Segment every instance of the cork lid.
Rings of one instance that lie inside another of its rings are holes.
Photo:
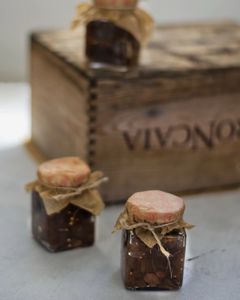
[[[179,220],[182,218],[185,208],[185,204],[183,199],[174,195],[164,192],[156,190],[152,190],[154,191],[150,191],[140,192],[136,193],[129,198],[126,205],[127,211],[138,221],[143,222],[147,222],[153,224],[162,224],[174,222]]]
[[[95,5],[96,6],[100,8],[113,9],[133,9],[137,6],[138,2],[138,0],[93,0]]]
[[[43,184],[54,186],[63,187],[77,187],[86,181],[91,171],[88,165],[78,157],[65,157],[48,161],[41,164],[38,169],[38,175],[39,179],[43,182]]]

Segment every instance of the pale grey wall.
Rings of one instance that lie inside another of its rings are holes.
[[[41,29],[63,28],[69,26],[69,24],[74,12],[74,8],[78,1],[76,0],[0,0],[0,81],[17,80],[24,80],[27,76],[27,36],[32,30]],[[148,0],[148,5],[154,16],[158,22],[187,21],[226,18],[240,20],[240,0]]]

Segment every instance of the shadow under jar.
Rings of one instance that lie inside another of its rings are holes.
[[[89,61],[91,67],[95,68],[108,67],[116,68],[125,70],[126,69],[136,66],[138,63],[140,52],[140,44],[132,34],[125,30],[119,27],[112,22],[107,20],[95,20],[87,23],[86,36],[86,55]]]
[[[182,286],[185,254],[186,242],[186,233],[184,229],[180,230],[175,230],[163,237],[161,241],[163,247],[171,254],[170,259],[170,268],[167,259],[160,250],[158,245],[155,245],[152,249],[145,245],[137,236],[134,231],[124,230],[122,236],[122,274],[125,287],[132,290],[177,290]]]
[[[70,204],[60,212],[50,215],[47,214],[42,200],[38,192],[32,192],[32,231],[34,239],[37,241],[48,250],[52,252],[64,251],[80,247],[85,247],[93,245],[94,241],[95,223],[95,217],[90,213],[72,204]]]

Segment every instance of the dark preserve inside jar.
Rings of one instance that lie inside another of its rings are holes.
[[[113,22],[105,20],[96,20],[88,23],[86,33],[86,55],[89,61],[91,66],[112,66],[129,68],[137,65],[139,59],[140,45],[133,35],[127,31],[115,25]]]
[[[182,286],[183,278],[184,263],[186,243],[186,234],[184,229],[179,230],[175,230],[163,237],[161,241],[162,245],[167,251],[171,253],[170,262],[171,272],[167,259],[160,250],[158,245],[155,245],[152,249],[145,245],[137,236],[134,231],[124,230],[122,238],[122,273],[124,284],[127,289],[138,290],[174,290],[178,289]]]
[[[37,192],[32,192],[32,227],[33,237],[43,246],[48,250],[52,252],[55,252],[67,250],[79,247],[91,246],[94,242],[95,217],[90,213],[72,204],[70,204],[60,212],[51,215],[47,215],[43,202],[40,196]]]

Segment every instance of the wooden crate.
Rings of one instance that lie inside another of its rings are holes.
[[[126,199],[130,195],[138,190],[160,189],[176,193],[181,192],[234,185],[240,183],[240,27],[237,23],[222,22],[213,24],[204,24],[158,27],[148,48],[143,51],[139,69],[125,74],[89,71],[85,64],[83,48],[83,36],[81,32],[59,31],[32,34],[31,43],[32,124],[32,140],[48,158],[70,155],[79,155],[90,163],[93,168],[103,170],[110,178],[110,182],[101,189],[107,203]]]

